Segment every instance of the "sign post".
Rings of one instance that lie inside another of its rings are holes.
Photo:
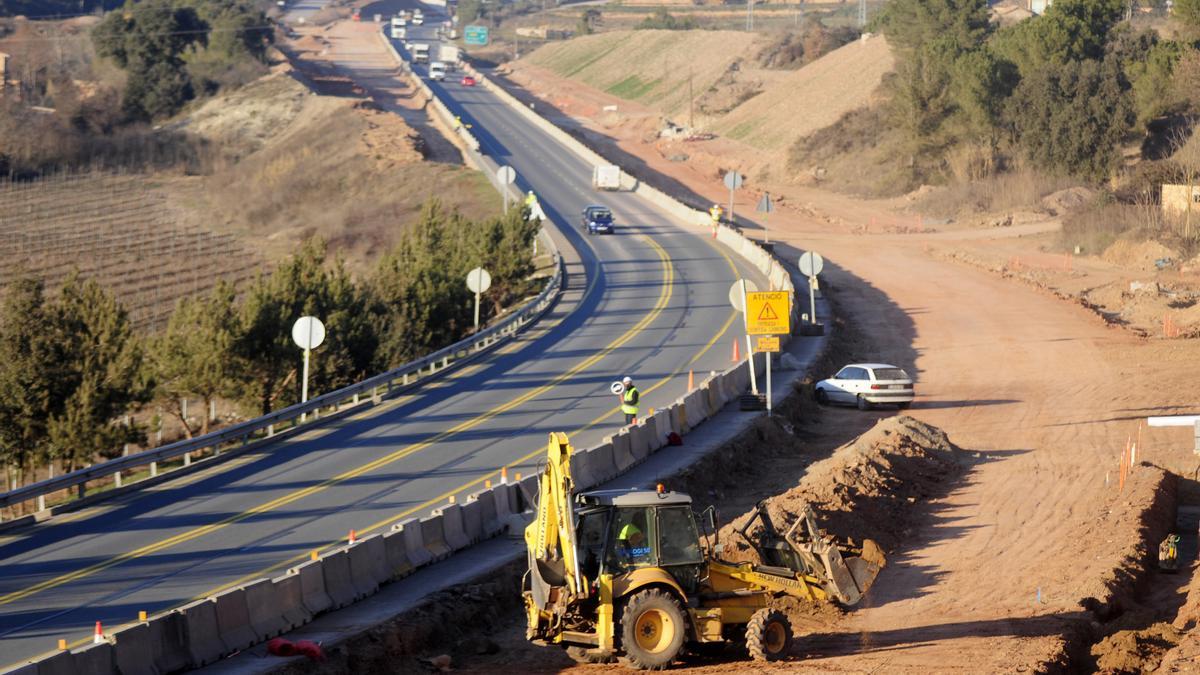
[[[478,334],[479,328],[479,322],[481,294],[489,289],[491,284],[491,278],[489,273],[485,269],[477,267],[468,272],[466,280],[467,288],[475,293],[474,322],[474,332]]]
[[[292,336],[294,341],[303,351],[302,403],[308,401],[308,383],[311,351],[323,343],[325,336],[325,328],[322,322],[314,316],[303,316],[294,323],[292,330]],[[306,413],[300,416],[303,423],[306,419]]]
[[[501,185],[501,191],[503,199],[503,209],[506,214],[509,207],[509,196],[507,186],[511,185],[515,182],[516,176],[515,170],[510,166],[505,165],[498,168],[496,175],[498,181]]]
[[[817,275],[823,270],[823,259],[818,253],[811,251],[807,251],[800,257],[798,265],[801,273],[807,276],[809,280],[810,309],[809,320],[811,325],[816,325],[815,296],[815,291],[817,287]]]
[[[729,292],[729,299],[732,306],[735,310],[743,313],[743,324],[746,331],[747,357],[749,361],[750,376],[753,394],[758,395],[757,383],[753,357],[754,352],[747,324],[747,294],[757,291],[757,287],[753,282],[740,278],[731,285]]]
[[[747,334],[776,336],[783,334],[790,334],[790,297],[787,291],[750,292],[746,297]],[[779,337],[765,338],[759,337],[759,351],[766,351],[766,408],[769,416],[772,410],[771,352],[779,349]],[[767,351],[763,347],[775,346],[775,350]]]
[[[769,192],[760,199],[755,211],[765,214],[763,216],[765,239],[765,243],[770,243],[769,232],[769,215],[773,210],[773,204]]]
[[[736,226],[736,221],[734,211],[734,191],[743,185],[744,179],[742,175],[735,171],[730,171],[725,174],[724,179],[724,184],[730,190],[728,215],[730,226]]]

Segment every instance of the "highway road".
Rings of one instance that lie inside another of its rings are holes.
[[[22,531],[0,533],[0,669],[52,648],[60,637],[81,645],[98,619],[111,628],[135,619],[140,609],[153,613],[258,577],[274,575],[307,558],[310,551],[337,546],[351,529],[367,535],[480,488],[503,467],[528,475],[549,431],[567,431],[576,445],[586,447],[619,428],[622,419],[607,385],[627,373],[636,379],[643,394],[643,409],[666,405],[685,391],[689,368],[704,373],[729,366],[731,341],[742,335],[740,317],[728,306],[727,289],[738,275],[766,282],[703,232],[682,227],[631,193],[595,193],[589,184],[592,169],[482,89],[445,84],[455,110],[473,124],[487,151],[515,168],[524,184],[536,190],[566,259],[568,278],[562,299],[542,321],[511,344],[445,378],[375,408],[175,481],[127,495]],[[586,237],[575,222],[583,205],[598,202],[612,207],[620,230],[613,236]]]

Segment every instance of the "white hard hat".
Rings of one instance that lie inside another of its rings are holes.
[[[623,378],[622,383],[626,385],[632,384],[633,380],[629,377],[627,376]]]

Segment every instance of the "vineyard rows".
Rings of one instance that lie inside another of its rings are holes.
[[[73,271],[102,284],[122,301],[138,330],[155,331],[163,328],[179,299],[206,292],[222,279],[240,286],[263,269],[261,259],[232,236],[181,223],[163,195],[149,187],[143,177],[135,176],[86,174],[57,176],[27,183],[0,183],[0,288],[23,274],[43,278],[50,290],[57,288]]]

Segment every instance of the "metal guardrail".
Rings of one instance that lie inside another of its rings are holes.
[[[274,437],[276,425],[312,416],[314,421],[319,420],[321,409],[331,407],[339,411],[348,401],[351,406],[379,398],[381,387],[389,393],[399,379],[404,386],[450,367],[453,362],[475,355],[516,334],[523,328],[542,316],[554,301],[562,287],[564,272],[562,259],[549,236],[543,238],[553,258],[554,270],[550,280],[538,296],[494,326],[428,355],[366,380],[269,414],[202,436],[177,442],[155,449],[110,460],[0,494],[0,507],[11,506],[77,486],[82,498],[87,482],[139,467],[151,465],[151,478],[157,475],[156,464],[208,448],[217,448],[231,442],[247,443],[257,434],[263,432],[262,438]]]

